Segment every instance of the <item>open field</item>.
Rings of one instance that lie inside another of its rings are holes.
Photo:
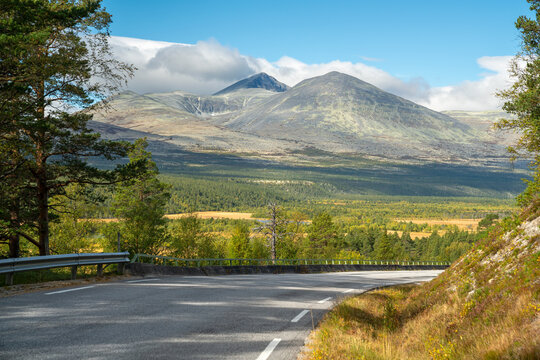
[[[411,222],[415,224],[426,224],[430,226],[437,225],[442,225],[457,226],[459,230],[472,231],[476,231],[479,223],[482,219],[394,219],[394,221],[399,222]]]
[[[258,220],[252,217],[253,213],[241,212],[235,212],[213,211],[200,211],[198,212],[188,213],[170,214],[166,214],[164,218],[173,219],[177,219],[191,215],[195,215],[199,218],[204,219],[223,219],[246,220]]]
[[[165,218],[170,219],[177,219],[185,217],[192,215],[196,215],[198,218],[205,219],[221,219],[244,220],[260,220],[252,217],[252,213],[240,212],[233,212],[211,211],[202,211],[200,212],[184,213],[172,214],[168,214],[164,215]],[[118,222],[118,219],[114,218],[103,218],[101,219],[80,219],[80,221],[86,221],[103,223],[107,223]]]
[[[429,232],[409,232],[409,234],[413,240],[419,238],[428,238],[433,233]],[[386,231],[390,234],[394,234],[395,233],[400,237],[403,235],[404,231],[390,230]],[[444,230],[439,230],[438,234],[442,236],[447,232]]]

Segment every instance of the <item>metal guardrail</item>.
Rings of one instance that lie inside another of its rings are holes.
[[[412,266],[416,265],[433,266],[446,266],[451,264],[449,262],[423,261],[409,261],[387,260],[362,260],[340,259],[258,259],[232,258],[223,258],[219,259],[213,258],[189,259],[171,257],[167,256],[148,255],[144,254],[136,254],[131,261],[132,263],[137,262],[147,262],[154,264],[181,266],[192,266],[196,267],[205,266],[257,266],[280,265],[391,265]]]
[[[119,273],[123,273],[123,265],[130,262],[128,252],[120,252],[118,253],[91,253],[69,254],[42,256],[18,258],[12,258],[0,260],[0,274],[6,274],[6,284],[12,285],[13,281],[13,273],[19,272],[64,267],[71,267],[72,280],[76,278],[77,268],[79,266],[97,265],[98,275],[102,275],[103,265],[112,264],[119,264]]]

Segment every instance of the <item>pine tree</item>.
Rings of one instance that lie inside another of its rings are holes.
[[[308,248],[306,250],[308,255],[317,258],[331,257],[337,250],[338,234],[338,230],[329,214],[325,212],[321,212],[314,217],[311,225],[308,230],[307,243]]]
[[[381,260],[389,260],[394,259],[394,251],[392,242],[386,232],[384,232],[379,236],[375,242],[374,247],[374,254],[376,259]]]
[[[497,95],[506,100],[503,106],[503,110],[516,116],[511,119],[503,119],[496,124],[498,128],[517,131],[522,135],[515,146],[508,148],[514,157],[523,156],[527,158],[532,155],[533,159],[531,166],[534,173],[533,180],[527,181],[528,187],[518,199],[521,205],[526,205],[534,200],[538,200],[540,192],[540,0],[527,0],[531,5],[529,9],[535,13],[535,18],[529,18],[525,16],[520,16],[515,23],[516,28],[521,32],[521,50],[514,59],[509,72],[517,81],[507,90],[502,91]]]
[[[240,223],[235,226],[232,233],[232,237],[230,241],[230,256],[233,258],[245,258],[249,257],[250,253],[250,233],[249,228],[245,223]]]
[[[129,153],[130,163],[145,164],[144,173],[137,178],[129,180],[118,185],[113,198],[112,209],[115,215],[121,220],[120,227],[121,237],[123,241],[122,250],[126,250],[133,254],[140,253],[158,256],[166,239],[165,216],[165,206],[170,196],[168,184],[163,183],[157,178],[158,172],[157,166],[151,159],[151,154],[145,150],[147,144],[146,139],[138,139]]]
[[[10,202],[8,210],[1,213],[3,232],[23,237],[38,246],[40,255],[49,255],[49,200],[52,196],[65,193],[65,188],[71,184],[78,183],[110,184],[133,175],[139,165],[133,163],[128,166],[118,166],[115,171],[100,170],[88,164],[87,159],[101,157],[110,160],[125,156],[130,147],[127,143],[102,140],[99,135],[88,129],[87,125],[92,115],[76,110],[86,108],[118,88],[132,72],[132,67],[113,59],[107,40],[111,17],[102,7],[99,0],[3,0],[0,5],[0,147],[9,150],[7,160],[1,164],[0,189],[4,194],[14,194],[20,199],[23,191],[27,191],[31,200],[24,203]],[[32,232],[24,232],[22,225],[31,221],[37,232],[37,240]],[[21,213],[32,214],[25,218]]]

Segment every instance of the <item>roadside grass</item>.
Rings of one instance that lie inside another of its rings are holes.
[[[436,360],[453,359],[540,359],[540,210],[538,206],[532,211],[526,211],[519,216],[505,220],[470,251],[434,280],[421,285],[406,285],[381,289],[345,299],[326,315],[311,336],[301,359],[307,360],[324,359],[432,359]]]
[[[540,358],[539,323],[538,315],[540,309],[537,302],[531,302],[532,292],[525,292],[511,297],[499,304],[484,305],[485,316],[479,316],[480,309],[472,305],[471,301],[462,301],[456,296],[432,303],[420,295],[425,295],[426,286],[405,285],[375,291],[346,299],[325,316],[316,331],[312,334],[303,358],[307,360],[350,359],[382,360],[391,359],[536,359]]]

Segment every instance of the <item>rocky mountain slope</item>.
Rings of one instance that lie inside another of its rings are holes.
[[[245,79],[239,81],[225,88],[214,94],[215,95],[221,95],[232,92],[242,89],[250,89],[255,88],[264,89],[275,92],[282,92],[287,91],[290,87],[287,85],[280,82],[273,77],[268,75],[265,73],[259,73]]]
[[[108,107],[99,106],[93,109],[93,128],[97,129],[111,139],[131,139],[135,131],[141,134],[153,135],[156,141],[164,141],[170,144],[194,150],[209,150],[232,149],[239,151],[255,151],[264,153],[294,149],[289,142],[276,140],[239,132],[205,121],[203,117],[196,114],[205,114],[210,117],[209,111],[220,109],[225,112],[229,109],[227,102],[234,103],[234,106],[242,107],[242,101],[248,102],[256,96],[252,94],[247,95],[240,94],[227,100],[222,97],[212,101],[206,101],[203,97],[198,98],[194,95],[187,96],[176,93],[141,95],[132,92],[125,92],[109,98]],[[107,126],[114,127],[109,130]]]
[[[463,111],[453,110],[451,111],[443,111],[442,113],[470,126],[483,134],[488,134],[489,137],[496,140],[499,144],[507,146],[515,144],[519,137],[518,133],[507,131],[502,131],[494,129],[493,125],[501,119],[504,118],[511,118],[512,116],[503,111]]]
[[[245,108],[241,111],[222,118],[219,123],[231,129],[269,137],[309,143],[312,146],[332,152],[357,152],[386,157],[408,157],[443,160],[454,160],[482,156],[488,153],[499,153],[501,149],[486,136],[472,127],[451,117],[431,110],[407,100],[383,91],[376,87],[351,76],[336,72],[303,81],[289,90],[266,99],[255,106]]]
[[[175,144],[191,150],[201,149],[240,152],[285,154],[305,149],[314,149],[337,153],[356,153],[361,155],[398,160],[405,160],[468,163],[472,160],[486,163],[504,161],[505,151],[501,140],[485,131],[482,127],[426,108],[407,100],[383,91],[374,86],[348,75],[334,72],[306,80],[290,88],[265,74],[258,74],[234,84],[212,96],[200,96],[183,92],[159,93],[140,95],[128,91],[113,97],[109,101],[112,111],[96,111],[94,121],[167,137]]]

